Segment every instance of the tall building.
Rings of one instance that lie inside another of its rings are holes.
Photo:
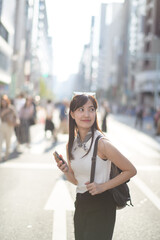
[[[119,104],[126,105],[129,103],[129,99],[134,98],[133,85],[129,80],[129,73],[130,75],[129,68],[130,70],[129,58],[130,54],[129,53],[129,38],[130,26],[131,6],[131,2],[126,0],[123,4],[121,11],[119,16],[121,17],[121,27],[120,25],[121,30],[119,34],[119,43],[118,47],[117,52],[119,52],[118,56],[117,69],[117,80],[118,78],[117,85],[117,99]]]
[[[7,93],[8,93],[9,89],[9,85],[11,82],[11,78],[12,78],[11,74],[12,64],[12,56],[14,45],[14,20],[15,8],[16,0],[11,1],[9,0],[0,0],[0,94]]]
[[[23,92],[27,94],[34,95],[32,96],[39,94],[40,82],[42,78],[50,90],[52,87],[52,39],[48,35],[48,24],[46,7],[45,0],[16,0],[16,5],[14,19],[14,43],[12,59],[12,78],[10,91],[12,96],[15,97],[18,93]]]
[[[15,8],[14,19],[13,24],[14,22],[14,43],[12,59],[12,79],[10,89],[10,95],[11,97],[15,97],[17,93],[19,93],[21,92],[24,85],[24,68],[26,49],[26,23],[27,21],[26,0],[16,0],[16,4]]]
[[[157,107],[160,103],[160,34],[159,30],[160,22],[160,16],[159,12],[160,6],[160,0],[140,0],[142,1],[137,1],[136,12],[139,12],[139,16],[135,16],[142,21],[137,24],[139,28],[137,32],[137,36],[138,40],[142,40],[135,46],[136,51],[133,58],[134,65],[135,85],[135,89],[137,97],[137,101],[145,104],[150,107]]]
[[[101,9],[100,30],[99,51],[98,72],[98,82],[97,86],[99,90],[102,94],[106,95],[116,101],[116,99],[118,88],[117,88],[119,84],[118,74],[119,60],[122,53],[122,22],[123,18],[122,14],[123,4],[121,3],[116,3],[112,2],[114,3],[105,3],[101,5]]]
[[[31,53],[31,71],[30,75],[31,81],[34,85],[34,88],[37,93],[39,90],[39,83],[40,81],[44,81],[46,85],[49,89],[53,89],[53,66],[52,45],[52,38],[49,36],[48,31],[48,20],[47,15],[46,4],[45,0],[36,0],[38,1],[34,1],[33,20],[32,25],[32,32]]]
[[[97,29],[97,19],[95,19],[95,16],[92,16],[91,21],[90,34],[90,38],[89,43],[85,45],[83,51],[82,56],[80,62],[79,68],[79,72],[77,78],[77,82],[75,87],[83,90],[84,91],[96,91],[97,85],[96,87],[97,73],[97,54],[98,56],[97,49],[97,41],[96,37]]]
[[[80,63],[79,68],[79,72],[78,74],[75,88],[78,89],[80,90],[78,91],[89,91],[88,86],[90,82],[90,71],[91,73],[90,66],[90,45],[88,44],[87,43],[84,47]]]

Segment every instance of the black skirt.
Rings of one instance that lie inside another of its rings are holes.
[[[52,121],[53,120],[46,119],[45,124],[45,131],[50,130],[48,131],[53,131],[54,129],[54,125]]]
[[[111,240],[112,238],[115,223],[116,215],[116,206],[113,200],[111,193],[107,190],[106,192],[92,196],[89,192],[84,192],[86,193],[80,194],[78,193],[76,197],[75,208],[74,220],[75,236],[75,240]]]

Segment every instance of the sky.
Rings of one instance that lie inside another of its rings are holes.
[[[57,76],[58,81],[64,81],[68,79],[69,75],[73,74],[78,72],[79,63],[82,55],[84,45],[89,43],[90,34],[91,18],[93,16],[99,17],[98,16],[100,13],[100,6],[101,2],[108,2],[109,1],[96,0],[46,0],[47,11],[48,13],[49,33],[52,37],[53,45],[53,74]]]

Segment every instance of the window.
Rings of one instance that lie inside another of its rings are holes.
[[[9,71],[10,64],[9,57],[7,57],[4,53],[0,51],[0,68],[4,70],[5,71]]]
[[[6,41],[7,42],[8,42],[8,38],[9,34],[8,32],[2,23],[0,21],[0,36],[2,36]]]
[[[149,42],[148,41],[145,45],[145,52],[149,52],[151,43]]]
[[[156,12],[155,15],[156,13],[155,22],[155,35],[160,38],[160,0],[157,0],[156,3],[155,7],[156,5]]]
[[[0,0],[0,17],[1,17],[2,5],[2,0]]]

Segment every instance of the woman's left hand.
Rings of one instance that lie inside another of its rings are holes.
[[[94,182],[93,183],[87,182],[86,184],[85,182],[87,189],[91,195],[94,195],[102,193],[104,191],[102,185],[103,184],[98,184]]]

